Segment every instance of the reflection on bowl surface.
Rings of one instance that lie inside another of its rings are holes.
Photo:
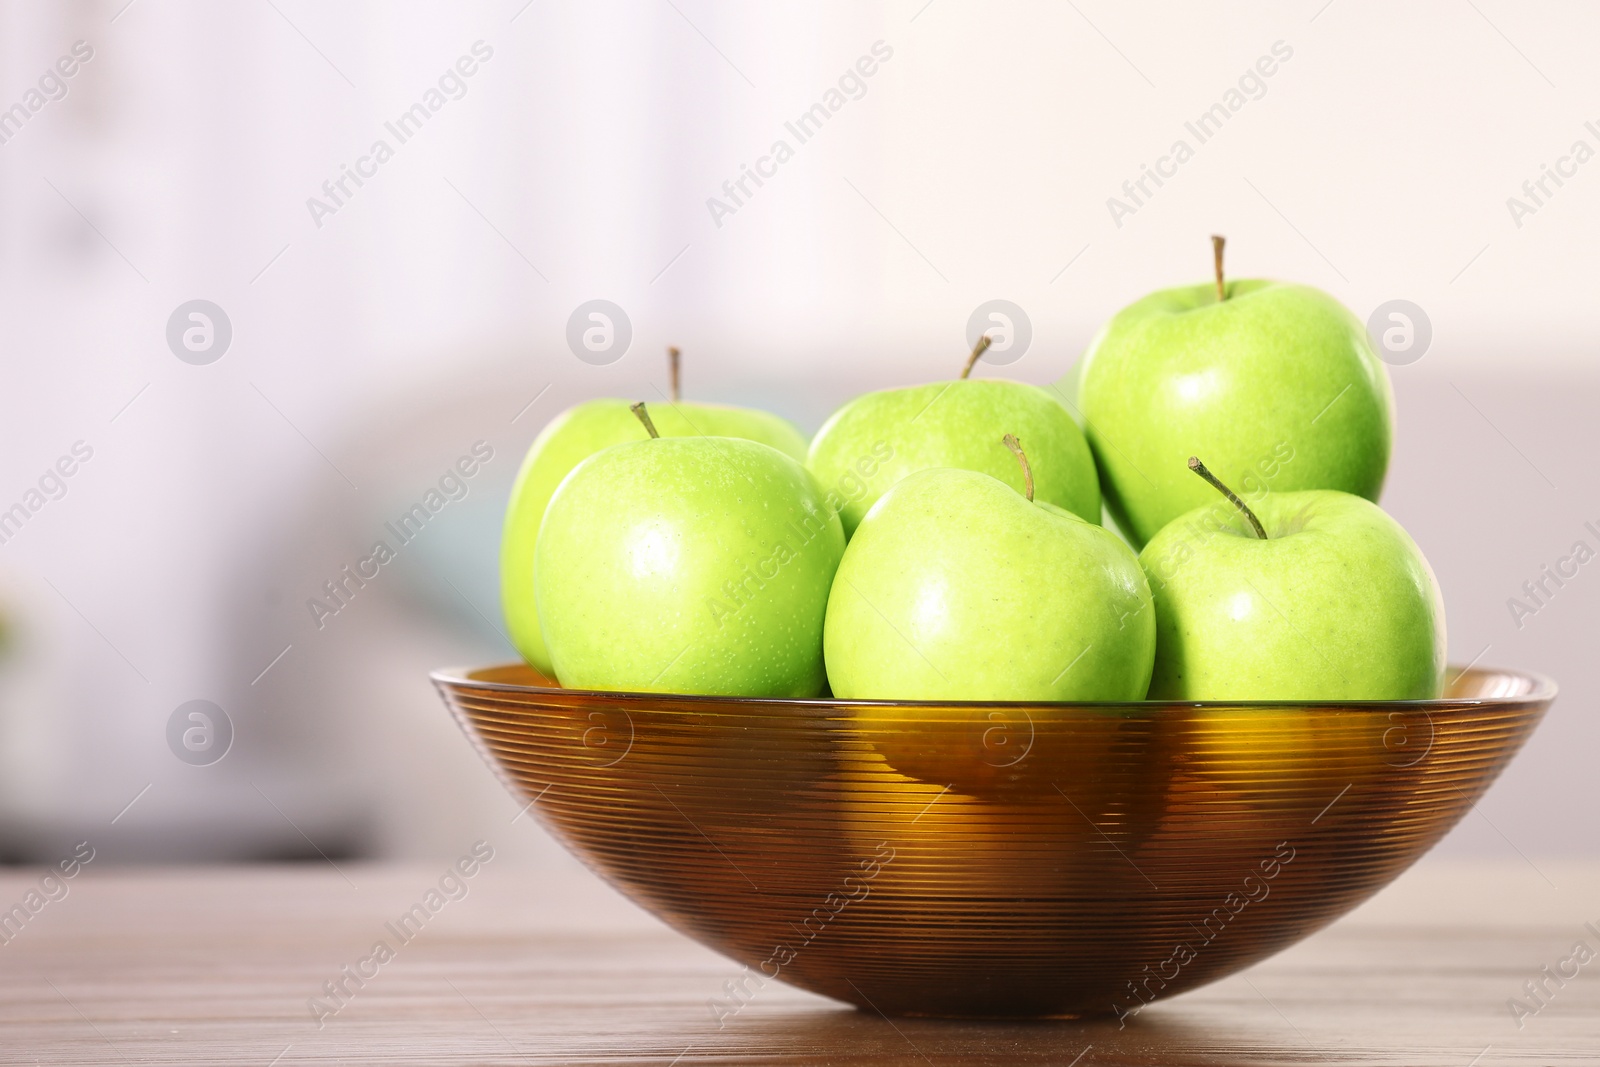
[[[731,699],[566,691],[521,665],[436,673],[439,689],[487,760],[569,848],[631,898],[682,931],[747,965],[746,996],[774,978],[884,1014],[1032,1017],[1122,1013],[1253,964],[1335,919],[1394,878],[1452,827],[1516,752],[1556,694],[1544,678],[1482,668],[1453,672],[1443,700],[1333,704],[935,704]]]

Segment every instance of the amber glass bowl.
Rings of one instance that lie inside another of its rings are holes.
[[[735,699],[565,690],[521,665],[434,674],[445,700],[490,763],[568,848],[635,901],[690,936],[748,966],[748,994],[774,978],[881,1013],[976,1017],[1062,1017],[1125,1012],[1251,965],[1337,918],[1393,879],[1453,826],[1517,751],[1556,694],[1553,683],[1534,676],[1482,668],[1451,672],[1444,699],[1428,701],[1272,704],[953,704]]]

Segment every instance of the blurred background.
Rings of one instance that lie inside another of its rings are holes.
[[[664,346],[683,347],[687,396],[771,407],[810,431],[853,393],[953,375],[980,305],[1009,300],[1027,316],[1032,340],[1001,373],[1040,384],[1063,379],[1107,316],[1151,289],[1208,277],[1211,232],[1228,235],[1230,274],[1299,280],[1332,291],[1362,319],[1400,299],[1418,339],[1390,356],[1400,424],[1384,501],[1433,561],[1447,599],[1453,658],[1549,673],[1564,693],[1523,755],[1439,852],[1527,859],[1600,855],[1598,562],[1545,592],[1531,615],[1509,605],[1580,541],[1600,549],[1600,324],[1594,312],[1600,272],[1600,69],[1591,61],[1600,8],[1575,2],[1310,0],[1222,4],[920,0],[738,4],[689,0],[317,4],[306,0],[3,0],[0,25],[0,860],[53,859],[85,837],[113,861],[455,857],[477,836],[530,863],[563,861],[461,738],[430,686],[429,669],[512,659],[500,628],[496,575],[499,516],[518,461],[541,426],[571,402],[602,395],[651,398],[665,386]],[[340,604],[326,592],[474,446],[491,456],[415,538]],[[568,342],[569,320],[593,299],[621,308],[628,343],[582,360]]]

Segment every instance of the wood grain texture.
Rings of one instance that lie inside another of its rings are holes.
[[[1425,863],[1347,919],[1254,969],[1149,1009],[1120,1031],[1115,1023],[990,1024],[879,1018],[771,983],[719,1028],[707,1006],[738,968],[655,922],[580,869],[533,871],[488,863],[404,945],[386,926],[423,898],[445,869],[329,866],[164,870],[87,869],[0,947],[0,1062],[70,1064],[679,1064],[1145,1064],[1182,1065],[1395,1064],[1409,1067],[1600,1063],[1600,958],[1585,966],[1519,1028],[1506,1003],[1583,941],[1599,950],[1600,868],[1528,864],[1515,858],[1498,866]],[[320,1029],[307,1004],[383,938],[398,948]],[[32,871],[0,874],[0,908],[17,901],[39,880]]]

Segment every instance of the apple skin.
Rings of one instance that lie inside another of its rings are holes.
[[[1156,291],[1117,313],[1094,341],[1079,366],[1078,399],[1099,468],[1109,513],[1137,548],[1177,516],[1210,502],[1213,491],[1185,468],[1187,457],[1197,454],[1223,481],[1248,498],[1257,491],[1340,490],[1376,501],[1383,485],[1393,435],[1390,381],[1360,321],[1328,294],[1306,286],[1259,280],[1229,282],[1227,301],[1217,302],[1214,284]],[[1274,464],[1273,456],[1290,453],[1293,461]],[[1275,468],[1270,478],[1262,476],[1267,463]]]
[[[536,538],[550,498],[562,480],[578,463],[604,448],[624,442],[643,440],[648,436],[626,399],[595,399],[571,407],[551,421],[534,440],[520,468],[510,496],[504,522],[500,555],[501,603],[510,641],[528,664],[549,677],[554,669],[539,624],[533,596]],[[690,403],[652,405],[650,414],[662,437],[686,437],[707,434],[744,438],[767,444],[797,460],[804,461],[807,441],[793,425],[778,416],[758,410]]]
[[[678,437],[621,444],[602,450],[576,466],[553,494],[535,546],[534,587],[538,613],[557,679],[568,688],[779,698],[814,698],[824,689],[822,630],[829,589],[844,548],[843,530],[805,469],[794,459],[764,444],[731,437]]]
[[[812,441],[807,464],[819,484],[836,498],[847,537],[852,535],[866,513],[889,488],[911,473],[930,468],[955,468],[983,472],[1022,493],[1023,483],[1017,461],[1001,441],[1006,433],[1017,435],[1033,467],[1036,500],[1054,504],[1098,525],[1101,518],[1100,486],[1092,455],[1081,431],[1067,410],[1044,389],[1023,383],[999,380],[957,380],[864,394],[843,406],[828,419]]]
[[[844,553],[829,601],[824,640],[829,680],[839,699],[1079,701],[1143,699],[1149,680],[1156,639],[1147,583],[1130,548],[1112,532],[1048,503],[1034,502],[985,473],[933,468],[904,477],[869,510]]]
[[[1264,494],[1251,505],[1269,536],[1258,539],[1237,510],[1222,497],[1172,522],[1149,541],[1140,556],[1153,595],[1157,638],[1150,699],[1189,701],[1319,701],[1430,699],[1441,695],[1446,651],[1445,616],[1434,574],[1416,544],[1395,520],[1366,499],[1331,489]]]

